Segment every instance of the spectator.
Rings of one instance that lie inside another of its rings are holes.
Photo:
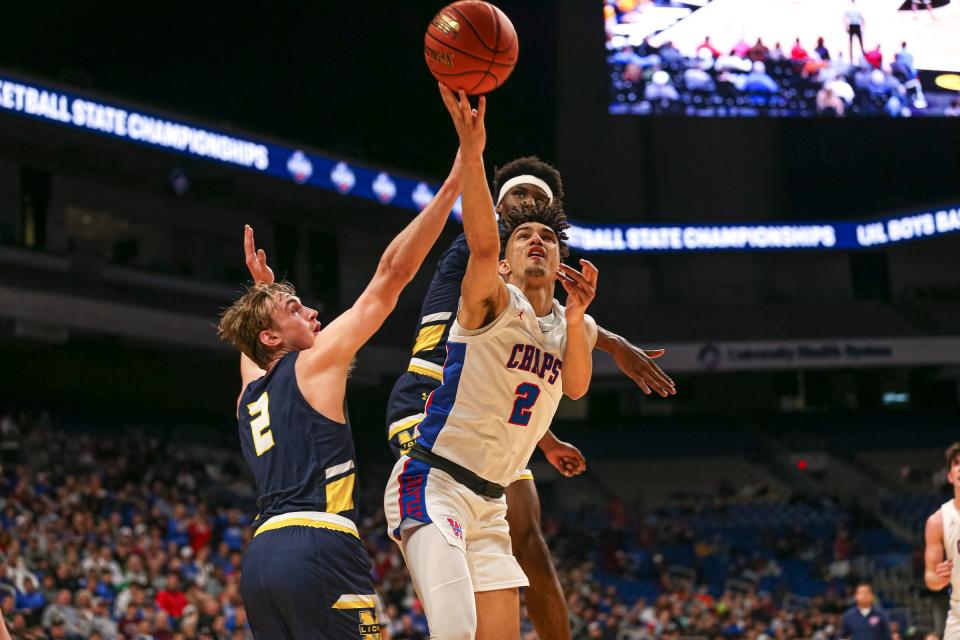
[[[791,59],[795,62],[802,62],[806,61],[809,57],[808,52],[802,47],[799,37],[795,39],[795,42],[791,50]]]
[[[955,96],[951,101],[949,105],[945,110],[945,115],[949,117],[960,117],[960,96]]]
[[[855,604],[843,614],[841,630],[839,636],[843,640],[892,640],[890,627],[886,614],[874,607],[874,597],[872,586],[866,582],[857,585],[855,596]]]
[[[652,76],[651,81],[645,88],[644,96],[647,101],[675,101],[679,99],[679,95],[675,87],[671,84],[669,74],[663,70],[658,70]]]
[[[765,66],[763,62],[757,61],[753,63],[753,69],[746,77],[744,84],[744,90],[750,92],[756,92],[773,94],[778,92],[779,88],[775,81],[767,74]]]
[[[393,640],[428,640],[424,630],[418,629],[415,625],[413,617],[409,614],[405,614],[400,618],[398,626],[391,630],[391,635]]]
[[[177,618],[181,617],[184,609],[188,603],[187,599],[181,589],[180,582],[180,578],[178,574],[171,572],[166,577],[165,588],[157,594],[156,599],[157,605],[172,617]]]
[[[762,38],[758,37],[757,42],[747,51],[747,58],[754,62],[762,62],[767,59],[769,52],[769,48],[763,43]]]
[[[850,6],[844,14],[844,23],[849,39],[849,56],[852,63],[854,61],[853,48],[853,39],[856,37],[859,43],[862,55],[865,51],[863,41],[863,32],[865,25],[865,19],[856,4],[856,0],[850,0]]]
[[[664,64],[679,64],[684,61],[684,57],[671,41],[667,41],[662,45],[658,51],[659,56]]]
[[[770,61],[778,62],[784,60],[786,57],[786,55],[782,48],[781,43],[777,40],[773,49],[769,52],[768,56]]]
[[[742,36],[738,42],[737,42],[731,50],[731,55],[735,56],[739,58],[746,58],[748,53],[750,49],[750,46]]]
[[[37,589],[37,585],[33,576],[26,576],[23,581],[23,590],[17,592],[16,605],[17,610],[35,611],[40,612],[46,605],[47,601],[43,594]]]
[[[914,63],[914,57],[912,53],[908,51],[906,42],[901,42],[901,49],[895,55],[892,70],[898,75],[900,75],[903,81],[908,81],[918,76]]]
[[[883,56],[881,50],[881,45],[878,43],[874,49],[865,53],[864,54],[864,58],[873,69],[882,69]]]
[[[91,621],[91,633],[96,633],[100,635],[103,640],[116,640],[119,634],[119,628],[116,622],[111,618],[107,602],[101,598],[95,598],[93,601]]]
[[[817,46],[814,51],[821,61],[830,61],[830,54],[824,43],[824,39],[822,36],[817,38]]]
[[[695,52],[699,56],[702,51],[708,51],[713,59],[717,59],[722,53],[712,45],[711,41],[710,36],[706,36],[704,41],[697,47]]]
[[[847,105],[853,104],[853,99],[856,95],[849,83],[842,76],[834,80],[832,80],[825,85],[824,86],[825,89],[830,89],[836,97],[843,101],[845,110]]]
[[[47,629],[51,629],[58,624],[63,625],[65,634],[85,636],[89,631],[87,622],[80,610],[72,605],[72,593],[65,589],[58,592],[56,601],[45,608],[41,619],[41,625]]]
[[[686,70],[683,75],[685,88],[690,91],[695,91],[711,93],[716,90],[716,84],[712,77],[706,70],[711,66],[710,60],[700,60],[699,63]],[[700,55],[708,57],[711,55],[705,49]]]

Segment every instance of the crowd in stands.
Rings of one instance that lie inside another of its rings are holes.
[[[0,425],[0,561],[0,607],[14,638],[31,640],[51,638],[113,640],[238,640],[252,638],[238,589],[243,549],[250,539],[249,516],[254,510],[249,477],[237,453],[226,445],[200,447],[156,432],[92,433],[58,428],[47,414],[3,416]],[[565,512],[545,511],[544,533],[554,554],[569,606],[574,639],[641,640],[687,636],[760,639],[837,638],[840,613],[847,607],[854,578],[850,560],[871,550],[860,533],[876,526],[866,516],[825,499],[742,504],[742,495],[723,483],[711,497],[685,498],[656,509],[609,500],[606,505]],[[370,555],[390,635],[395,640],[427,639],[426,619],[395,545],[386,538],[380,486],[371,480],[364,486],[361,531]],[[528,620],[523,620],[523,638],[537,639]]]
[[[638,44],[627,44],[628,40],[620,38],[617,45],[610,44],[608,59],[612,94],[611,111],[618,112],[679,114],[711,116],[736,115],[805,116],[840,117],[853,115],[899,117],[934,113],[960,117],[960,95],[943,97],[938,94],[933,106],[924,92],[913,54],[906,41],[894,52],[884,51],[879,43],[864,50],[850,46],[851,55],[846,55],[839,47],[848,43],[827,43],[822,36],[815,42],[765,42],[762,37],[750,42],[742,38],[734,43],[714,43],[708,35],[694,50],[681,50],[671,41],[648,37]],[[608,37],[610,24],[620,19],[620,13],[611,9],[608,18]]]

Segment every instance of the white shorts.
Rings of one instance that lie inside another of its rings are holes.
[[[951,607],[948,612],[944,631],[943,640],[960,640],[960,613],[957,612],[958,606],[951,602]]]
[[[513,555],[506,515],[506,498],[493,499],[479,496],[453,479],[449,474],[403,455],[395,464],[385,491],[384,504],[389,536],[399,543],[405,531],[423,525],[436,526],[448,544],[464,552],[468,563],[473,590],[477,592],[528,586],[528,580]],[[418,576],[417,580],[422,584],[430,583],[429,576]],[[413,571],[413,563],[408,559],[408,567]]]

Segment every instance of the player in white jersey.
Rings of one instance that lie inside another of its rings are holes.
[[[951,445],[946,451],[946,459],[948,467],[947,481],[953,486],[953,497],[927,519],[925,530],[925,569],[924,580],[929,589],[939,591],[949,585],[951,589],[950,603],[943,640],[960,640],[960,566],[957,562],[957,556],[960,551],[960,441]]]
[[[511,552],[503,488],[518,477],[541,437],[546,433],[562,394],[578,399],[587,391],[592,373],[591,351],[596,337],[596,324],[584,312],[596,293],[597,268],[582,260],[583,273],[560,263],[566,252],[564,228],[568,227],[560,203],[545,203],[502,212],[499,229],[483,166],[485,98],[474,111],[461,91],[459,105],[452,91],[441,85],[441,93],[461,139],[463,219],[470,255],[462,285],[459,312],[449,334],[442,386],[430,396],[415,446],[397,462],[384,495],[389,534],[399,543],[417,592],[424,604],[432,638],[493,640],[519,637],[519,588],[528,582]],[[557,279],[568,293],[565,308],[553,297]]]

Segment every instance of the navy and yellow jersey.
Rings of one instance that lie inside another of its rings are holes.
[[[411,368],[415,360],[435,365],[440,372],[446,357],[446,343],[449,330],[455,318],[461,293],[461,286],[465,273],[470,254],[465,235],[461,233],[442,255],[427,291],[420,312],[420,318],[414,339]]]
[[[284,356],[267,375],[250,383],[244,391],[239,406],[239,434],[244,458],[255,476],[259,514],[255,527],[274,516],[294,512],[323,512],[336,514],[356,523],[356,478],[354,445],[349,424],[340,423],[323,416],[309,405],[298,387],[295,370],[298,353],[291,353]]]
[[[423,418],[424,407],[428,396],[441,384],[443,364],[446,358],[446,345],[449,332],[457,312],[461,291],[461,286],[469,258],[469,250],[465,236],[462,232],[442,255],[428,289],[421,310],[410,361],[406,372],[400,376],[392,389],[387,408],[387,423],[388,439],[394,454],[398,457],[412,446],[414,430]]]

